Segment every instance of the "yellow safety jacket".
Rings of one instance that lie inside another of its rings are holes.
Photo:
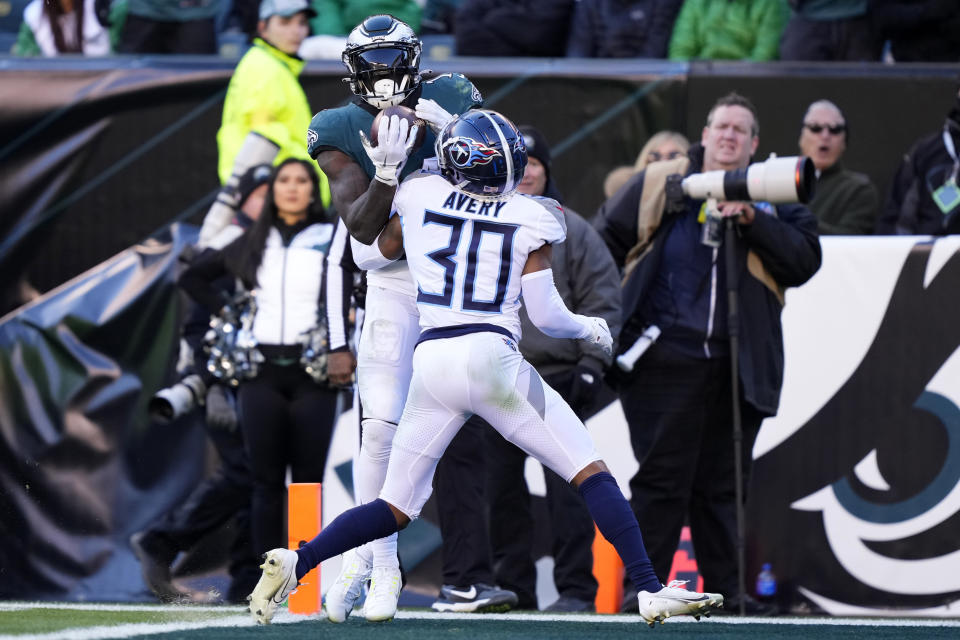
[[[312,165],[320,177],[321,198],[325,206],[329,206],[331,201],[328,180],[307,152],[307,133],[312,115],[306,96],[298,78],[306,62],[298,57],[288,55],[260,38],[255,38],[252,46],[239,62],[230,81],[224,104],[222,123],[217,135],[219,154],[219,178],[224,185],[232,174],[236,156],[251,131],[267,138],[279,146],[280,150],[274,161],[275,165],[290,157],[302,158]]]

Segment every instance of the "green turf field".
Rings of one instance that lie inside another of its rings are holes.
[[[0,640],[93,640],[116,638],[206,640],[239,640],[243,639],[290,640],[301,638],[435,640],[458,638],[473,640],[538,639],[576,640],[585,638],[668,637],[672,640],[687,638],[754,638],[770,640],[785,638],[860,638],[872,640],[960,638],[960,620],[824,619],[799,618],[745,619],[720,615],[697,623],[690,619],[675,619],[651,629],[635,616],[619,615],[477,614],[440,614],[423,610],[402,610],[395,621],[380,624],[368,623],[359,616],[337,626],[318,616],[297,616],[281,610],[272,625],[256,627],[240,607],[213,607],[44,603],[0,603]]]

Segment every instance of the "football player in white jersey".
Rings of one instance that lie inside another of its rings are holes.
[[[464,75],[448,73],[423,81],[419,71],[421,44],[410,26],[389,15],[373,15],[362,21],[349,35],[341,58],[349,71],[348,82],[355,97],[349,104],[316,113],[308,131],[308,151],[329,179],[334,204],[351,236],[352,252],[343,252],[343,268],[350,268],[352,262],[367,272],[366,304],[356,363],[362,434],[360,450],[354,465],[355,497],[360,504],[377,499],[383,484],[391,445],[402,411],[412,373],[412,354],[419,333],[415,286],[403,259],[374,268],[364,261],[387,219],[398,180],[419,168],[422,161],[433,153],[434,130],[439,130],[453,115],[481,105],[483,96]],[[342,622],[349,617],[367,579],[371,582],[362,613],[370,621],[384,621],[394,617],[401,586],[396,534],[345,554],[340,573],[325,595],[324,606],[330,622]],[[416,108],[417,114],[432,126],[424,135],[424,145],[408,154],[401,149],[396,161],[404,168],[385,170],[372,164],[357,131],[369,131],[376,115],[385,107],[397,105]],[[350,353],[331,353],[331,362],[348,360]],[[499,589],[493,597],[515,596]],[[350,366],[340,368],[349,374]]]
[[[708,615],[710,607],[722,605],[723,597],[660,584],[645,550],[637,521],[611,473],[598,455],[587,430],[567,404],[522,357],[517,349],[520,327],[518,312],[521,292],[532,322],[548,336],[589,340],[610,351],[613,341],[603,319],[572,314],[564,305],[554,285],[550,265],[551,243],[562,241],[566,233],[562,213],[556,201],[514,194],[528,160],[522,136],[508,119],[493,111],[474,110],[446,124],[435,142],[440,173],[424,172],[410,176],[396,192],[393,216],[375,243],[386,262],[405,254],[417,287],[422,334],[413,355],[413,378],[391,451],[385,483],[378,499],[345,512],[300,550],[274,549],[265,554],[264,572],[252,595],[250,609],[255,620],[268,623],[277,605],[296,587],[298,579],[323,560],[402,528],[419,515],[431,492],[433,474],[444,449],[470,415],[480,415],[501,434],[577,487],[601,533],[617,550],[638,593],[640,615],[651,625],[673,615]],[[395,161],[398,151],[409,147],[407,123],[394,116],[381,128],[378,147],[367,146],[369,155],[377,166]]]

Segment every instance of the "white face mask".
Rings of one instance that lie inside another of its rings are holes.
[[[393,79],[385,79],[379,80],[374,83],[374,88],[375,96],[366,96],[365,99],[370,105],[381,110],[390,106],[395,106],[400,104],[403,100],[405,96],[402,92],[404,90],[407,78],[406,77],[399,87]]]

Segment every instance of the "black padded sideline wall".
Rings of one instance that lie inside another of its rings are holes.
[[[213,58],[119,58],[103,60],[0,60],[0,191],[4,205],[0,217],[0,284],[10,285],[23,273],[40,290],[50,289],[153,233],[177,217],[198,222],[216,186],[216,138],[224,94],[234,62]],[[956,67],[942,66],[681,64],[659,61],[463,59],[423,63],[435,73],[462,71],[475,81],[489,106],[502,111],[517,123],[538,125],[554,148],[554,173],[567,205],[590,218],[602,201],[602,178],[615,166],[631,163],[649,135],[663,128],[678,129],[697,139],[708,107],[716,97],[734,88],[755,99],[762,123],[760,153],[795,154],[800,120],[805,104],[824,96],[835,100],[845,109],[854,129],[847,165],[870,174],[883,194],[895,166],[910,143],[920,135],[938,130],[956,92]],[[348,96],[339,61],[310,62],[302,79],[313,110],[341,105]]]

